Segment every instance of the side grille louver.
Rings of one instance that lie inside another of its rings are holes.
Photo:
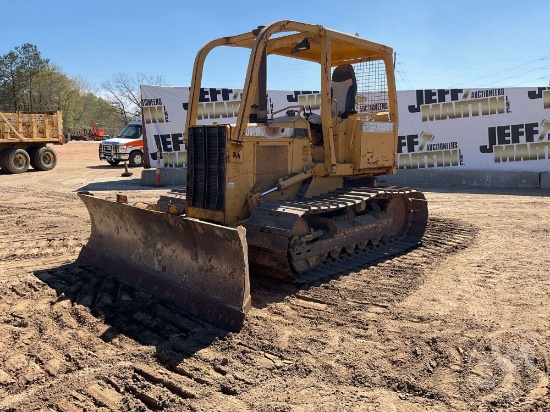
[[[188,144],[188,169],[187,192],[187,203],[193,207],[220,211],[224,210],[226,169],[226,126],[194,126],[189,129]]]

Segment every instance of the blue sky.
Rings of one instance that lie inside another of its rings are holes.
[[[115,73],[156,75],[163,75],[169,86],[189,86],[194,56],[202,45],[214,38],[243,33],[276,20],[288,19],[321,25],[391,46],[397,54],[396,79],[399,90],[426,88],[489,88],[523,86],[548,86],[550,79],[550,0],[514,1],[473,0],[450,1],[382,1],[360,0],[276,2],[225,1],[137,0],[130,2],[95,0],[80,2],[65,0],[21,0],[3,3],[0,43],[0,54],[4,54],[25,43],[35,44],[43,56],[59,66],[66,75],[83,77],[94,89],[100,89],[101,82],[111,79]],[[232,56],[227,50],[214,55],[208,60],[202,85],[214,87],[240,87],[247,62],[242,52]],[[309,67],[296,66],[288,62],[275,62],[270,69],[270,89],[315,89],[316,80]]]

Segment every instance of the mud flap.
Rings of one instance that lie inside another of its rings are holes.
[[[139,208],[125,204],[95,198],[87,194],[78,193],[85,204],[91,217],[91,233],[89,241],[83,248],[78,258],[80,262],[99,268],[119,280],[160,299],[171,303],[188,313],[224,329],[232,331],[240,331],[251,302],[249,282],[248,253],[244,227],[230,228],[193,219]]]

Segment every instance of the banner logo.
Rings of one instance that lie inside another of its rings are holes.
[[[422,117],[422,122],[492,115],[497,114],[510,113],[510,105],[507,97],[502,89],[489,89],[472,91],[471,89],[438,89],[416,90],[416,104],[407,106],[410,113],[416,113],[420,112]]]
[[[168,113],[165,107],[162,102],[162,98],[152,98],[148,99],[142,99],[142,114],[144,118],[146,124],[155,123],[162,123],[169,122]]]
[[[304,106],[307,109],[316,110],[320,109],[321,105],[321,97],[318,91],[294,91],[293,94],[288,94],[286,97],[288,103],[291,103]]]
[[[528,91],[528,95],[529,99],[533,100],[538,99],[542,99],[543,101],[543,105],[544,109],[550,109],[550,87],[548,88],[539,87],[534,91]]]
[[[421,132],[421,135],[414,134],[403,136],[398,136],[398,169],[413,169],[428,168],[447,167],[463,165],[463,156],[458,146],[458,142],[447,142],[437,143],[434,135],[426,132]]]
[[[182,167],[186,163],[187,157],[183,141],[183,133],[174,133],[170,134],[154,134],[155,148],[160,147],[161,149],[161,158],[163,161],[164,167]],[[157,161],[158,155],[158,151],[154,149],[150,151],[150,156],[153,161]]]
[[[197,115],[198,120],[225,118],[236,118],[238,114],[240,104],[241,90],[209,88],[201,88],[200,91]],[[182,103],[184,111],[187,111],[189,102],[185,103]]]
[[[494,153],[494,163],[511,162],[548,159],[550,143],[549,139],[550,127],[550,121],[545,119],[539,123],[531,123],[497,126],[488,128],[488,145],[478,147],[481,153]]]

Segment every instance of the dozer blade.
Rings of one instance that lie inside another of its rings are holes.
[[[85,204],[91,217],[91,233],[89,241],[83,248],[78,259],[83,263],[99,268],[122,282],[169,302],[188,313],[224,329],[232,331],[239,331],[250,306],[250,294],[247,245],[244,227],[230,228],[176,215],[172,215],[115,202],[95,198],[88,194],[78,193]]]

